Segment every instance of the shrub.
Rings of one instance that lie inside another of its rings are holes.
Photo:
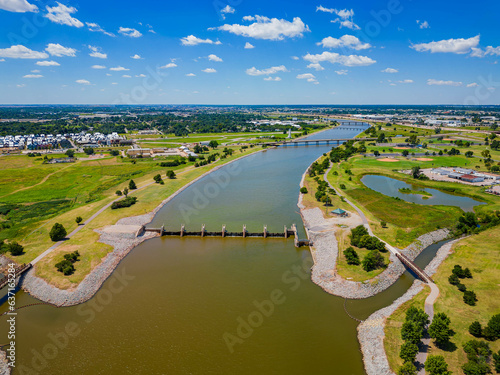
[[[343,253],[349,265],[359,265],[360,263],[360,261],[357,253],[354,249],[353,247],[348,247]]]
[[[482,329],[481,325],[478,321],[474,321],[469,327],[469,333],[472,335],[476,337],[481,337],[482,333]]]
[[[448,366],[446,362],[445,361],[443,356],[435,355],[429,355],[425,363],[425,368],[426,372],[430,375],[448,375],[452,374],[452,372],[448,371]]]
[[[128,188],[130,189],[128,190],[133,190],[137,189],[136,183],[132,180],[130,180]]]
[[[88,147],[84,148],[84,150],[85,154],[90,155],[94,154],[94,149],[91,147]]]
[[[74,273],[75,271],[74,263],[79,260],[80,255],[78,251],[75,251],[75,252],[67,254],[64,255],[64,260],[58,262],[55,266],[59,272],[61,272],[65,275],[70,275]]]
[[[381,221],[381,227],[383,228],[387,228],[387,223],[385,221]]]
[[[155,182],[156,183],[160,183],[162,180],[161,176],[162,175],[158,174],[153,177],[153,178]]]
[[[175,179],[176,177],[176,175],[174,171],[173,170],[169,170],[166,172],[166,176],[170,179]]]
[[[119,190],[118,190],[114,193],[118,196],[122,196],[122,192]]]
[[[24,247],[16,242],[11,242],[7,247],[8,250],[12,256],[19,256],[23,254],[24,252]]]
[[[458,290],[462,292],[464,292],[468,289],[467,288],[464,284],[460,283],[458,283],[457,286]]]
[[[83,221],[82,217],[78,216],[79,217],[76,217],[75,221],[78,225],[79,224]]]
[[[53,242],[57,242],[63,239],[67,234],[67,233],[63,225],[58,223],[55,223],[51,230],[49,234],[50,237]]]
[[[458,277],[456,276],[458,275],[453,274],[449,276],[448,280],[451,285],[458,285],[460,282]]]
[[[345,184],[340,184],[340,188],[343,190],[346,190],[346,188]]]
[[[300,193],[305,194],[309,193],[308,192],[307,188],[306,187],[302,187],[301,189],[300,187]]]
[[[111,156],[117,156],[119,155],[119,151],[115,150],[111,150],[110,153]]]
[[[137,197],[128,197],[126,198],[112,203],[111,209],[117,209],[122,208],[129,207],[133,205],[137,202]]]
[[[463,297],[463,301],[467,304],[473,306],[476,304],[477,299],[476,294],[472,291],[465,291]]]

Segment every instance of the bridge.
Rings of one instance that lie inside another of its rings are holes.
[[[238,238],[262,238],[266,239],[271,238],[288,238],[292,236],[294,237],[294,243],[295,247],[312,246],[312,242],[308,240],[303,240],[299,239],[297,228],[294,223],[289,230],[285,225],[283,232],[273,233],[268,231],[265,225],[262,232],[250,232],[246,229],[246,225],[243,226],[242,232],[228,232],[224,224],[221,231],[213,232],[207,231],[205,225],[202,225],[201,231],[194,231],[194,232],[186,230],[185,225],[181,226],[180,231],[173,231],[165,230],[164,225],[160,228],[143,228],[144,231],[157,233],[161,236],[172,236],[185,237],[189,236],[200,237],[214,237],[229,238],[233,237]]]
[[[412,261],[403,254],[400,252],[395,253],[395,254],[400,261],[409,269],[416,274],[418,278],[427,283],[431,284],[434,282],[433,281],[430,276],[429,276],[419,267]]]
[[[297,146],[302,145],[307,146],[311,144],[317,145],[324,144],[329,145],[330,143],[340,145],[341,142],[346,142],[351,140],[358,141],[376,141],[378,138],[363,138],[349,138],[327,139],[304,139],[288,140],[279,142],[269,143],[264,143],[272,146],[285,146],[292,145]]]
[[[32,265],[31,263],[27,263],[29,264],[24,264],[19,266],[15,268],[15,278],[19,277],[21,275],[31,269]],[[4,288],[9,282],[9,277],[7,276],[3,276],[0,280],[0,289]]]

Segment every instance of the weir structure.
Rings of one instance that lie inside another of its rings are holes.
[[[165,230],[164,225],[160,228],[143,228],[143,231],[157,233],[161,236],[175,236],[184,237],[188,236],[203,237],[219,237],[226,238],[230,237],[241,238],[261,238],[265,239],[276,238],[285,238],[294,237],[294,243],[295,247],[312,246],[312,242],[310,240],[300,239],[297,230],[296,224],[292,224],[291,228],[284,227],[283,232],[272,233],[268,231],[267,226],[264,226],[262,232],[249,232],[246,227],[246,225],[243,225],[242,232],[228,232],[224,224],[221,231],[213,232],[207,231],[205,225],[203,224],[200,231],[187,231],[184,225],[181,225],[180,231],[175,231]]]
[[[20,276],[24,273],[31,269],[32,265],[31,263],[27,263],[29,264],[24,264],[20,265],[15,268],[15,278],[19,277]],[[9,282],[9,280],[8,276],[2,276],[4,277],[0,278],[0,289],[4,288]]]

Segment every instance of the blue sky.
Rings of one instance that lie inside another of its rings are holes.
[[[380,1],[271,1],[251,0],[163,1],[74,1],[0,0],[0,104],[482,104],[500,104],[500,31],[497,26],[500,2],[492,0],[483,1],[479,6],[467,1],[390,0]]]

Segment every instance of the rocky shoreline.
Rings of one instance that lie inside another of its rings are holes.
[[[412,285],[405,294],[397,299],[390,305],[377,311],[371,315],[362,323],[358,327],[358,341],[360,342],[364,365],[367,375],[395,375],[389,365],[384,346],[385,330],[385,323],[387,318],[391,315],[403,304],[411,299],[424,289],[425,283],[416,279]],[[438,251],[436,255],[424,270],[427,275],[431,276],[435,274],[440,264],[451,254],[453,245],[461,239],[457,239],[449,242],[442,246]]]
[[[20,280],[19,285],[33,297],[52,305],[60,307],[71,306],[86,302],[96,294],[103,284],[112,274],[122,259],[134,248],[143,242],[147,240],[158,236],[158,234],[150,232],[146,232],[134,238],[128,238],[119,233],[112,233],[96,230],[100,235],[99,242],[104,243],[114,247],[113,251],[107,254],[100,264],[89,273],[85,278],[76,288],[69,290],[62,290],[47,283],[44,279],[37,277],[35,269],[28,271]],[[143,215],[120,219],[115,225],[129,225],[144,226],[150,223],[161,208],[190,186],[212,173],[235,162],[256,154],[257,151],[214,168],[185,185],[163,201],[150,213]]]

